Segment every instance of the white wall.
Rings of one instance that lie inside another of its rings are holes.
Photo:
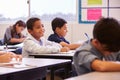
[[[92,37],[92,33],[93,27],[95,25],[91,24],[78,24],[78,22],[68,22],[68,32],[66,36],[66,39],[71,42],[71,43],[76,42],[80,40],[87,40],[86,35],[85,37],[84,33],[88,33],[89,36]],[[52,32],[53,34],[50,22],[43,22],[45,27],[45,35],[44,35],[46,39]],[[0,24],[0,39],[3,38],[5,31],[8,26],[13,25],[11,24]],[[25,30],[24,32],[26,32]]]
[[[1,23],[3,24],[0,23],[0,39],[2,39],[4,35],[6,28],[11,24],[5,24]]]

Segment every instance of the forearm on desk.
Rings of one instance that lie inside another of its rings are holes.
[[[95,60],[91,63],[93,64],[91,65],[93,70],[104,72],[111,72],[120,71],[120,63],[118,63],[110,61],[103,61],[99,60]]]

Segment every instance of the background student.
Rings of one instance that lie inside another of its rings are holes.
[[[60,44],[64,47],[64,46],[68,47],[72,50],[77,48],[81,45],[79,44],[70,44],[70,42],[65,39],[65,37],[68,31],[67,30],[67,23],[64,19],[57,17],[53,19],[51,23],[52,27],[52,29],[54,33],[49,36],[48,39],[48,40],[56,42]]]
[[[82,47],[79,47],[74,55],[73,59],[74,63],[75,69],[78,75],[79,75],[95,71],[107,72],[112,71],[120,71],[120,62],[119,64],[113,61],[119,61],[120,59],[120,34],[119,36],[120,32],[120,25],[117,20],[116,20],[112,18],[101,18],[95,25],[93,31],[93,39],[92,39],[89,41],[87,41],[80,46]]]
[[[29,33],[27,38],[25,40],[23,46],[23,52],[22,53],[23,57],[28,57],[29,54],[41,54],[48,53],[52,53],[61,52],[59,51],[64,52],[69,51],[69,48],[65,47],[63,47],[59,44],[54,42],[49,41],[44,38],[43,39],[45,29],[44,28],[43,24],[39,18],[31,18],[27,21],[26,25],[27,25],[28,34]]]
[[[19,60],[22,60],[22,56],[21,55],[17,55],[11,52],[6,52],[0,51],[0,63],[6,63],[11,61],[13,59],[11,58],[16,58],[17,61],[18,59],[19,57]]]
[[[18,44],[24,41],[25,37],[21,32],[25,29],[26,25],[25,22],[24,22],[21,20],[17,21],[13,26],[9,26],[6,30],[5,34],[4,35],[4,44],[8,43],[6,44],[10,45],[13,45]]]

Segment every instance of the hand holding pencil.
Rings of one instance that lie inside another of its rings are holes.
[[[22,61],[22,56],[20,55],[16,55],[15,53],[9,52],[0,52],[1,53],[0,58],[0,63],[5,63],[9,62],[13,60],[14,57],[15,59],[15,60],[19,62],[20,61]],[[3,54],[2,55],[2,53],[3,53]]]

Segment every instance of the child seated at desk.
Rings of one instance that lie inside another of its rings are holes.
[[[28,32],[28,36],[23,43],[23,51],[22,53],[23,57],[28,57],[30,53],[31,54],[37,54],[52,53],[56,53],[62,51],[60,52],[65,52],[69,51],[69,48],[67,47],[62,47],[60,44],[46,40],[47,39],[43,38],[44,32],[44,30],[45,32],[44,27],[40,19],[38,18],[30,18],[27,22],[27,24],[26,22]]]
[[[58,18],[53,19],[52,24],[51,22],[53,32],[55,33],[53,34],[51,34],[48,38],[48,40],[53,41],[58,43],[64,47],[64,46],[68,47],[72,50],[73,50],[79,47],[81,45],[79,44],[70,44],[69,41],[67,41],[64,37],[66,36],[67,30],[67,23],[64,19],[60,18],[56,17]]]
[[[14,45],[22,43],[24,41],[25,37],[21,32],[26,28],[26,25],[24,21],[20,20],[18,20],[13,26],[9,26],[6,30],[6,31],[4,35],[4,39],[3,43],[6,45]],[[22,48],[18,48],[18,49],[15,50],[17,51],[13,51],[17,54],[21,54],[22,52]]]
[[[26,25],[25,22],[22,21],[22,20],[18,20],[20,21],[17,21],[14,25],[7,28],[5,33],[4,36],[4,44],[8,43],[6,44],[8,45],[13,45],[18,44],[24,41],[25,37],[21,32],[25,29]]]
[[[82,47],[79,47],[74,55],[73,60],[75,68],[76,71],[78,75],[79,75],[92,72],[95,71],[105,72],[116,71],[120,71],[120,62],[119,64],[113,61],[120,61],[120,34],[119,36],[120,32],[120,25],[117,20],[116,20],[112,18],[101,18],[95,25],[93,31],[93,39],[87,41],[80,46]]]

